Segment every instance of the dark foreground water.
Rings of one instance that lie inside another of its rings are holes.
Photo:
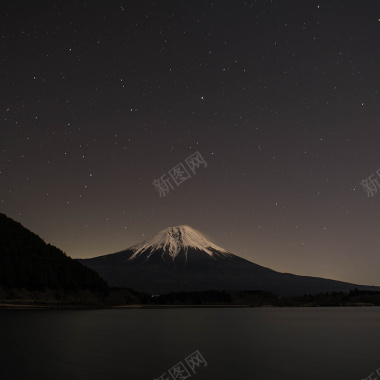
[[[139,310],[53,311],[0,311],[0,379],[65,379],[150,380],[157,379],[175,365],[197,350],[202,354],[207,363],[207,367],[200,365],[189,379],[200,380],[230,380],[239,379],[277,380],[281,379],[292,380],[300,379],[317,380],[356,380],[365,379],[380,366],[380,308],[366,308],[256,309],[201,309]]]

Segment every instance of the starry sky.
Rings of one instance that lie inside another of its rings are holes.
[[[139,242],[167,227],[186,224],[201,231],[216,244],[255,263],[283,272],[324,277],[363,284],[380,285],[380,241],[379,237],[380,195],[376,171],[380,170],[380,5],[378,0],[342,0],[160,1],[93,1],[55,0],[34,2],[4,0],[0,5],[0,212],[16,220],[74,258],[86,258],[119,251]],[[170,175],[180,163],[190,175],[177,186]],[[205,162],[192,173],[185,160],[198,152]],[[152,183],[160,178],[173,186],[163,195]],[[373,179],[371,193],[360,183],[369,177]]]

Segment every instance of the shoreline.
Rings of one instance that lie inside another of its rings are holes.
[[[294,306],[284,306],[268,305],[254,306],[246,304],[242,305],[199,305],[195,304],[191,305],[146,305],[142,304],[120,305],[61,305],[57,304],[51,305],[24,304],[0,303],[0,310],[55,310],[108,310],[147,309],[176,309],[215,308],[265,308],[283,308],[287,307],[294,308],[313,308],[322,307],[326,308],[347,307],[375,307],[376,305],[372,304],[360,303],[354,304],[330,306],[310,306],[306,305]]]
[[[26,304],[7,304],[3,303],[5,304],[0,304],[0,310],[101,310],[106,309],[110,310],[115,309],[166,309],[191,308],[246,308],[252,306],[246,305],[143,305],[136,304],[138,305],[104,305],[106,306],[100,305],[48,305]]]

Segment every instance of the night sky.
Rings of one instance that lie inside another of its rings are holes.
[[[380,178],[376,173],[380,168],[380,2],[376,0],[329,0],[187,1],[7,1],[0,4],[0,210],[75,258],[86,258],[119,251],[141,241],[167,227],[186,224],[202,232],[217,245],[256,263],[283,272],[324,277],[364,284],[380,285],[380,233]],[[177,186],[168,173],[181,162],[191,176]],[[207,165],[199,165],[194,175],[185,160],[198,151]],[[152,183],[162,176],[173,185],[163,197]],[[371,177],[371,191],[365,190],[361,182]]]

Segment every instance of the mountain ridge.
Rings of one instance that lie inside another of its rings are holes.
[[[168,252],[174,261],[176,257],[181,250],[187,251],[190,247],[205,251],[207,253],[211,256],[217,251],[223,254],[223,253],[227,254],[227,251],[220,247],[209,241],[197,231],[186,225],[179,225],[181,226],[169,227],[159,232],[159,233],[148,239],[129,248],[136,251],[129,260],[132,260],[140,254],[148,250],[153,253],[156,250],[160,248]]]
[[[42,292],[54,290],[62,294],[62,292],[72,292],[77,293],[81,291],[104,293],[108,293],[108,287],[104,280],[94,271],[82,265],[77,261],[67,256],[63,251],[52,245],[45,243],[43,239],[20,224],[4,214],[0,213],[0,288],[4,290],[15,289],[24,289],[30,291],[37,291]]]
[[[79,259],[80,262],[98,272],[111,286],[126,287],[153,294],[159,294],[177,291],[232,290],[258,290],[269,291],[282,296],[292,296],[334,291],[367,290],[380,290],[380,287],[353,284],[329,279],[278,272],[274,270],[257,264],[229,252],[209,241],[189,226],[167,227],[155,235],[122,251],[89,259]]]

